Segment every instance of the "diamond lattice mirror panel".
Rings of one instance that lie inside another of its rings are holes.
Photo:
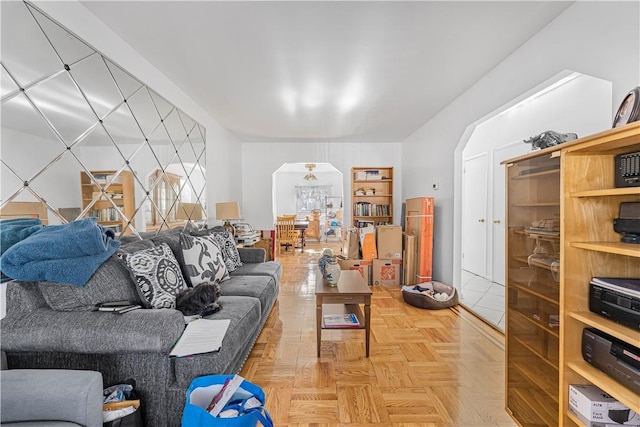
[[[0,210],[1,217],[38,216],[47,224],[61,224],[88,216],[95,216],[103,226],[113,227],[119,236],[154,232],[184,224],[188,221],[206,221],[205,128],[117,65],[49,18],[31,4],[20,2],[2,2],[1,112],[2,123],[0,154],[1,181]]]

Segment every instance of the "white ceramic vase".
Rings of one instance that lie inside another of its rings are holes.
[[[326,264],[325,271],[325,278],[328,284],[332,286],[337,286],[339,279],[341,271],[340,266],[335,258],[334,258]]]

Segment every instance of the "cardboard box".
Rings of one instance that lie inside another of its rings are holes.
[[[376,229],[376,241],[378,258],[383,259],[402,259],[402,227],[395,225],[379,225]]]
[[[640,416],[635,414],[627,407],[594,385],[570,385],[569,390],[569,409],[581,419],[586,424],[593,427],[609,427],[610,425],[621,426],[640,426]]]
[[[572,412],[582,423],[586,427],[636,427],[640,426],[640,421],[635,420],[640,420],[640,416],[637,416],[631,420],[623,424],[613,422],[593,421],[588,420],[583,416],[574,412],[574,409],[570,408],[570,412]]]
[[[378,258],[375,240],[375,227],[371,226],[366,226],[368,227],[360,228],[358,231],[360,237],[361,253],[361,257],[364,259],[368,259],[370,260]]]
[[[401,285],[402,269],[402,259],[373,259],[372,285]]]
[[[358,181],[366,180],[367,176],[366,171],[356,171],[355,174],[354,179]]]
[[[340,266],[341,270],[358,270],[367,284],[367,285],[371,285],[371,274],[372,260],[342,259],[338,258],[338,262]]]

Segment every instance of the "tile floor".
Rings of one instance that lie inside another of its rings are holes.
[[[503,285],[493,282],[469,272],[462,270],[461,279],[460,303],[483,319],[503,332],[505,329],[505,288]]]

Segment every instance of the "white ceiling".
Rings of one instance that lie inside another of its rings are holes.
[[[423,1],[403,2],[353,1],[279,1],[81,1],[87,8],[242,141],[301,141],[398,142],[403,140],[472,85],[573,3],[556,1]]]

